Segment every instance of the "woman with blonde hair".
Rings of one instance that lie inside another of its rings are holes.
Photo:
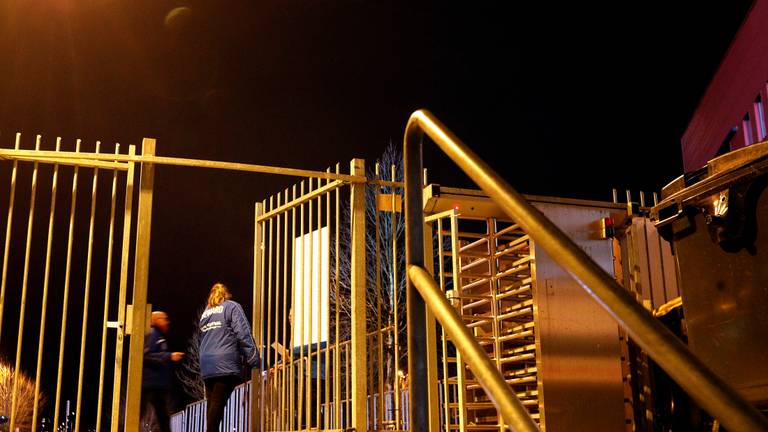
[[[199,322],[201,333],[199,352],[201,374],[205,384],[207,404],[207,432],[218,431],[228,399],[233,390],[240,382],[242,359],[252,368],[260,366],[260,360],[248,321],[240,304],[231,300],[231,294],[224,284],[216,282],[210,290],[206,308],[202,314]]]

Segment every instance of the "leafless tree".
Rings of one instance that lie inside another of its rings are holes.
[[[366,297],[367,332],[376,331],[380,321],[382,327],[394,326],[396,309],[399,333],[397,337],[401,345],[405,340],[405,287],[404,218],[402,213],[383,212],[377,208],[375,187],[380,194],[394,194],[397,200],[403,202],[403,189],[398,187],[369,185],[366,190]],[[332,327],[338,325],[340,330],[339,341],[350,339],[351,257],[351,233],[350,228],[351,212],[349,201],[341,203],[342,213],[340,223],[338,255],[339,265],[338,274],[339,294],[337,299],[333,288],[330,294],[332,311],[338,308],[340,312],[340,323],[333,322],[335,318],[332,312]],[[395,181],[403,181],[403,170],[402,153],[391,141],[379,160],[379,175],[376,174],[376,164],[370,164],[367,168],[367,177],[371,179],[392,180],[391,173],[394,166]],[[374,373],[383,370],[388,382],[394,374],[392,357],[394,353],[392,336],[386,336],[384,340],[384,364],[381,368],[371,364]],[[335,266],[337,249],[332,242],[331,249],[331,287],[337,283]],[[400,355],[401,365],[405,362],[406,350],[401,350]],[[376,226],[378,226],[378,249],[377,244]],[[371,360],[378,361],[375,355]],[[397,252],[393,252],[393,244]]]
[[[14,426],[20,431],[26,431],[31,430],[34,405],[34,390],[35,386],[34,382],[21,371],[15,371],[11,365],[0,359],[0,414],[14,419]],[[19,380],[17,387],[17,393],[16,410],[12,413],[12,401],[14,381]],[[38,402],[40,410],[45,404],[46,399],[45,395],[41,393]]]

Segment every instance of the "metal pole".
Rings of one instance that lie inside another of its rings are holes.
[[[311,430],[315,425],[313,389],[314,385],[312,375],[313,369],[312,365],[313,349],[312,345],[316,327],[313,321],[313,312],[314,306],[313,302],[314,292],[313,282],[314,260],[313,229],[314,231],[313,204],[313,200],[308,200],[308,230],[307,234],[308,238],[306,243],[304,243],[303,258],[308,259],[308,270],[305,266],[305,271],[302,275],[306,274],[308,277],[304,279],[307,286],[304,291],[306,294],[308,288],[309,295],[304,308],[306,315],[302,317],[304,324],[309,323],[306,336],[307,338],[307,352],[306,397],[307,430]],[[308,181],[308,193],[311,194],[313,190],[313,180],[311,177]]]
[[[106,340],[108,329],[108,318],[110,302],[112,261],[113,257],[114,239],[114,228],[116,208],[117,185],[118,171],[113,169],[112,189],[111,196],[110,223],[108,233],[108,249],[106,263],[104,297],[104,309],[103,313],[99,382],[97,410],[96,415],[96,430],[101,432],[101,417],[103,406],[104,377],[106,362]],[[115,149],[115,154],[119,154],[120,144],[116,144]]]
[[[37,185],[38,163],[34,162],[31,187],[30,203],[25,251],[21,298],[19,324],[18,330],[16,352],[14,374],[20,374],[20,364],[23,341],[25,315],[28,284],[28,280],[30,252],[33,232],[33,227],[35,208],[35,202]],[[11,414],[9,430],[15,430],[17,406],[18,400],[18,389],[21,379],[14,379],[12,393]],[[35,149],[39,151],[41,136],[37,134]]]
[[[412,153],[421,147],[412,148],[421,142],[422,130],[496,202],[512,220],[516,221],[550,256],[559,258],[559,264],[571,274],[593,298],[611,314],[630,334],[647,353],[707,411],[722,422],[728,429],[744,431],[768,431],[768,420],[698,359],[688,349],[678,338],[638,303],[627,290],[620,286],[617,281],[600,267],[561,230],[528,202],[432,115],[426,111],[417,111],[410,117],[405,134],[406,160],[416,157]],[[415,204],[420,202],[421,190],[414,184],[408,192]],[[410,224],[421,223],[419,219],[410,219]]]
[[[118,312],[116,338],[113,388],[110,432],[118,432],[120,427],[121,393],[122,372],[124,347],[128,267],[130,256],[130,244],[132,225],[133,194],[135,174],[135,163],[129,163],[126,178],[126,185],[123,220],[122,246],[121,255],[119,288],[118,297]],[[136,149],[134,145],[129,145],[128,155],[135,155]]]
[[[407,277],[406,301],[407,305],[409,406],[410,430],[416,432],[425,432],[429,430],[429,401],[427,371],[427,360],[426,309],[424,300]],[[406,266],[413,266],[424,267],[423,234],[422,159],[421,143],[423,134],[420,128],[409,127],[406,131],[404,141],[405,202],[406,238]]]
[[[403,428],[401,405],[402,390],[399,385],[400,362],[400,341],[399,310],[400,304],[398,297],[399,284],[397,258],[397,243],[396,239],[397,225],[397,215],[394,211],[396,204],[394,193],[394,183],[396,180],[396,167],[393,163],[390,167],[390,178],[393,185],[390,187],[391,197],[391,208],[394,210],[391,214],[391,229],[393,233],[391,240],[392,258],[391,266],[392,282],[392,294],[393,336],[392,338],[394,355],[393,363],[394,367],[393,380],[393,395],[395,428],[399,429]]]
[[[93,241],[96,207],[98,176],[98,168],[94,168],[92,180],[92,188],[90,217],[86,268],[84,292],[84,296],[83,315],[81,331],[80,358],[78,373],[78,382],[76,406],[75,428],[75,432],[79,432],[80,429],[83,376],[85,364],[85,357],[86,335],[89,307],[90,288],[92,264]],[[99,153],[100,149],[100,142],[96,141],[95,153]]]
[[[367,373],[366,364],[366,236],[365,184],[351,184],[351,325],[351,338],[352,382],[351,395],[352,405],[351,409],[352,423],[349,427],[353,428],[358,431],[365,431],[367,426],[366,417],[366,401],[367,397],[366,378]],[[350,166],[350,174],[360,176],[365,174],[364,160],[360,159],[352,159]]]
[[[298,384],[297,405],[298,428],[301,429],[305,425],[303,422],[305,411],[305,401],[306,397],[304,393],[305,378],[304,371],[305,355],[304,357],[306,343],[305,336],[305,331],[306,326],[304,321],[305,305],[306,299],[303,298],[304,286],[304,274],[305,270],[304,265],[305,261],[306,247],[304,239],[304,223],[305,217],[304,204],[302,203],[299,208],[299,229],[298,240],[301,247],[296,259],[298,269],[297,272],[297,283],[294,289],[294,322],[299,323],[297,318],[301,313],[302,319],[298,334],[299,352],[298,366],[299,372],[297,379]],[[299,196],[304,196],[304,181],[300,181]]]
[[[261,263],[263,262],[263,242],[262,227],[265,222],[258,222],[258,218],[263,212],[263,205],[260,203],[255,203],[254,220],[254,231],[253,294],[252,312],[253,322],[253,335],[257,345],[257,349],[261,350],[261,364],[259,368],[252,371],[251,392],[251,405],[250,432],[260,432],[262,429],[262,423],[263,413],[261,403],[262,376],[261,371],[266,370],[264,360],[263,350],[264,346],[262,315],[262,309],[263,305],[262,300],[263,285],[261,276],[263,272]]]
[[[5,242],[3,259],[2,276],[0,280],[0,339],[2,336],[2,330],[4,303],[7,279],[8,261],[12,230],[11,231],[12,225],[13,213],[15,194],[18,162],[14,161],[12,170],[11,179],[9,198],[8,215],[7,220]],[[20,143],[20,133],[16,133],[16,136],[14,149],[18,151]]]
[[[153,197],[154,167],[153,163],[143,163],[141,169],[137,227],[136,242],[136,252],[134,266],[133,309],[131,340],[129,351],[129,356],[126,401],[125,431],[138,431],[140,419],[141,387],[142,380],[144,340],[147,320],[146,312],[150,246],[151,222]],[[156,141],[145,137],[142,144],[142,155],[154,156]]]
[[[334,352],[334,374],[334,429],[341,429],[341,361],[341,347],[339,343],[340,335],[340,317],[341,319],[340,308],[341,301],[340,292],[340,233],[340,224],[341,218],[340,201],[340,189],[336,189],[335,203],[335,241],[334,245],[335,251],[335,276],[334,280],[335,284],[334,288],[335,296],[335,325]],[[340,173],[340,164],[337,163],[335,169],[336,173]]]
[[[297,430],[300,428],[299,419],[299,413],[297,412],[298,386],[297,374],[299,369],[295,357],[294,345],[299,342],[295,336],[296,334],[294,324],[295,320],[295,314],[289,326],[290,336],[285,346],[289,350],[290,356],[290,362],[289,373],[290,377],[289,386],[289,412],[291,416],[289,425],[289,430]],[[297,238],[296,230],[297,208],[293,207],[291,210],[291,237],[292,241],[291,256],[291,309],[293,314],[299,313],[295,306],[297,303],[297,282],[298,266],[297,259],[299,258],[297,245],[300,240],[300,234]],[[291,199],[296,201],[297,195],[297,188],[295,183],[291,189]]]
[[[327,338],[326,342],[325,371],[325,402],[324,421],[325,429],[331,429],[331,424],[330,411],[331,407],[330,398],[330,381],[331,377],[330,368],[331,360],[330,356],[331,350],[331,329],[330,325],[331,321],[330,300],[330,282],[329,280],[327,304],[327,311],[326,332]],[[329,253],[330,255],[331,232],[331,208],[332,196],[330,191],[326,195],[326,225],[328,229]],[[328,272],[330,277],[330,256],[327,265]],[[331,173],[330,166],[326,171]],[[326,184],[330,184],[330,180],[326,180]]]
[[[43,288],[38,351],[36,371],[34,400],[32,424],[32,431],[37,432],[37,423],[39,408],[40,384],[41,380],[42,360],[44,349],[45,326],[47,315],[47,306],[51,257],[51,251],[53,240],[53,231],[56,203],[56,198],[58,178],[58,164],[54,164],[51,191],[51,202],[49,216],[49,221],[46,251],[46,259]],[[56,151],[60,149],[61,140],[59,136],[56,141]]]
[[[377,322],[377,337],[378,365],[377,371],[378,377],[378,395],[377,414],[378,420],[375,429],[383,429],[384,397],[384,376],[383,337],[385,332],[382,326],[382,304],[381,261],[381,224],[380,211],[378,207],[379,199],[381,191],[381,186],[374,184],[374,212],[375,216],[374,220],[375,228],[375,273],[377,314],[376,318]],[[381,180],[379,162],[375,163],[375,179]]]
[[[439,406],[438,383],[437,356],[437,347],[439,342],[437,338],[435,316],[427,307],[426,314],[427,359],[429,408],[429,431],[436,432],[439,430]],[[425,268],[429,274],[434,276],[433,241],[433,232],[431,223],[425,221],[424,226],[424,252]],[[426,169],[424,174],[426,178]]]
[[[292,350],[289,343],[288,331],[292,329],[288,326],[289,316],[289,305],[288,301],[289,291],[289,277],[293,276],[288,274],[292,267],[292,263],[288,261],[289,257],[288,251],[293,249],[292,238],[288,236],[289,221],[288,216],[289,211],[286,210],[282,215],[284,221],[283,226],[284,249],[283,250],[283,292],[282,321],[283,325],[282,334],[282,342],[284,349],[289,350],[288,352],[292,354]],[[292,355],[288,354],[282,358],[282,372],[283,376],[282,393],[282,406],[281,410],[282,420],[281,427],[285,430],[289,430],[290,426],[288,422],[289,418],[292,418],[292,412],[288,406],[290,402],[289,387],[293,377],[289,373],[288,366],[292,359]],[[286,187],[283,194],[285,203],[289,201],[289,192]]]
[[[71,259],[73,243],[74,222],[76,206],[77,188],[78,173],[79,169],[75,165],[72,183],[71,205],[68,238],[66,264],[64,288],[62,303],[62,316],[60,330],[60,340],[56,392],[54,415],[54,425],[58,425],[61,396],[61,387],[64,351],[65,346],[69,291],[71,267]],[[79,152],[80,146],[79,138],[76,142],[76,152]]]

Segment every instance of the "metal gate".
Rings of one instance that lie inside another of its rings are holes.
[[[63,422],[80,431],[85,412],[98,431],[108,422],[112,431],[117,431],[121,422],[121,399],[128,401],[127,420],[138,422],[137,397],[140,393],[141,366],[145,325],[146,290],[149,230],[152,188],[152,166],[146,163],[142,173],[137,224],[132,226],[136,151],[132,144],[123,154],[118,143],[106,154],[98,141],[92,146],[78,140],[70,144],[56,138],[55,143],[36,137],[33,150],[23,150],[21,134],[17,134],[13,149],[0,149],[0,158],[7,160],[0,166],[9,197],[5,231],[0,292],[0,342],[6,347],[15,346],[13,383],[8,411],[11,431],[16,428],[37,431],[41,416],[41,383],[52,389],[53,429]],[[132,238],[135,248],[132,313],[127,315],[128,280]],[[124,335],[132,334],[128,378],[124,380]],[[86,350],[100,352],[98,380],[91,378],[96,365],[86,361]],[[154,150],[154,140],[144,139],[143,155],[151,155]],[[32,409],[31,424],[22,424],[25,409]],[[40,223],[47,227],[45,238],[35,238]],[[36,357],[34,370],[21,370],[22,358],[30,365]],[[100,340],[86,337],[89,327],[92,335],[99,328]],[[96,400],[98,406],[85,408],[83,400]],[[18,376],[23,372],[34,377],[34,381],[24,381]],[[57,323],[59,334],[50,334]],[[35,390],[22,388],[26,384]]]
[[[353,220],[365,218],[365,178],[363,160],[353,160],[350,174],[314,171],[226,162],[161,157],[155,156],[155,140],[143,139],[141,156],[132,145],[125,155],[116,144],[113,153],[103,153],[98,141],[92,151],[82,151],[80,139],[69,152],[58,138],[54,150],[38,136],[33,150],[25,150],[19,133],[12,149],[0,149],[0,175],[8,175],[8,204],[0,296],[0,342],[10,347],[16,334],[15,370],[33,362],[27,357],[36,355],[36,369],[28,374],[34,374],[32,401],[41,401],[41,383],[55,390],[53,421],[56,426],[64,422],[78,432],[84,422],[94,422],[98,431],[108,422],[112,431],[139,429],[144,335],[148,325],[147,290],[151,214],[155,164],[296,176],[308,179],[308,193],[302,189],[289,200],[287,191],[275,204],[256,206],[260,222],[275,223],[285,236],[287,212],[301,212],[301,223],[290,232],[311,233],[315,227],[326,226],[326,239],[331,228],[340,229],[330,213],[330,193],[336,192],[335,218],[339,218],[340,188],[348,188]],[[321,414],[339,425],[353,425],[366,421],[366,347],[365,294],[349,287],[365,287],[365,244],[353,243],[346,249],[351,265],[346,289],[348,325],[340,318],[333,322],[345,325],[352,338],[334,345],[308,344],[304,363],[295,362],[287,367],[310,370],[310,359],[315,357],[316,373],[296,382],[308,397],[297,401],[304,414],[303,421]],[[272,317],[271,302],[264,311],[260,288],[265,274],[274,286],[285,286],[287,275],[278,276],[279,258],[287,259],[288,246],[284,246],[273,261],[261,263],[261,247],[255,249],[254,323],[262,323],[261,317]],[[24,393],[18,378],[10,392],[11,431],[16,427]],[[349,372],[344,381],[319,385],[323,376],[341,376],[327,371],[318,376],[317,364],[331,365],[324,358],[334,358],[334,367]],[[100,349],[99,380],[85,379],[86,371],[95,370],[86,358],[85,351]],[[40,202],[47,202],[47,238],[32,238],[41,219]],[[327,400],[333,394],[335,405],[312,411],[309,397],[322,393]],[[40,320],[36,352],[28,343],[31,333],[26,323]],[[266,328],[254,328],[254,335],[261,344],[263,331],[275,336],[285,334],[268,322]],[[46,323],[54,319],[61,322],[58,342],[46,334]],[[30,430],[37,430],[41,415],[39,403],[25,401],[33,408]],[[253,384],[251,397],[254,401],[263,393],[266,401],[275,401],[268,389]],[[134,203],[135,165],[142,164],[137,207]],[[316,216],[311,209],[305,219],[303,209],[324,198],[325,217],[318,206]],[[363,239],[365,223],[355,224],[349,232],[352,239]],[[124,336],[131,334],[128,367],[123,367]],[[264,235],[272,251],[272,238],[263,225],[256,230],[258,246]],[[85,335],[93,333],[93,326],[98,326],[102,337],[98,343]],[[80,192],[84,175],[91,189],[90,195]],[[96,407],[85,407],[82,401],[96,400]],[[56,210],[64,205],[70,209],[68,215]],[[285,320],[286,315],[275,307],[275,314]],[[93,317],[95,308],[102,313],[98,320]],[[270,353],[265,351],[266,363],[273,361]],[[253,424],[262,416],[247,416]],[[64,193],[62,185],[71,186],[71,193]],[[335,289],[342,289],[337,275]],[[133,285],[127,280],[132,270]],[[287,380],[284,369],[280,379]],[[71,325],[76,318],[80,326]]]
[[[350,174],[361,180],[354,182],[308,179],[256,205],[256,273],[254,278],[260,315],[254,317],[255,326],[260,323],[264,355],[263,404],[258,408],[265,430],[408,430],[407,357],[405,323],[404,227],[402,213],[402,172],[396,165],[375,167],[366,174],[363,160],[351,161]]]

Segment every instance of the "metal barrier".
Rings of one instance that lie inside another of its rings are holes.
[[[94,153],[81,153],[81,140],[76,140],[74,152],[61,151],[61,139],[57,137],[54,151],[41,151],[42,137],[37,136],[34,150],[20,150],[21,134],[17,134],[13,150],[0,149],[0,158],[13,160],[4,247],[2,282],[0,289],[0,336],[5,324],[15,325],[6,319],[8,310],[18,321],[16,344],[15,370],[19,371],[28,311],[27,306],[39,308],[39,315],[32,312],[33,321],[39,321],[39,331],[33,402],[39,399],[41,375],[55,376],[54,425],[58,425],[63,387],[76,390],[76,405],[75,430],[80,429],[84,383],[86,331],[92,299],[95,307],[103,305],[101,344],[97,349],[101,352],[98,384],[98,406],[88,411],[95,413],[97,427],[100,431],[106,388],[106,344],[108,327],[116,328],[116,340],[111,414],[113,431],[117,431],[120,408],[120,393],[123,365],[122,356],[125,327],[125,310],[132,225],[135,161],[120,162],[116,159],[129,160],[135,156],[135,146],[129,146],[127,155],[120,154],[120,144],[115,145],[114,154],[100,154],[100,143],[96,141]],[[32,164],[25,244],[13,246],[14,212],[25,209],[14,201],[17,190],[17,177],[26,178],[25,168]],[[47,234],[44,251],[33,239],[36,206],[39,198],[49,202]],[[77,373],[64,371],[65,347],[76,336],[80,343]],[[77,210],[79,180],[90,180],[90,214],[84,218]],[[85,260],[78,259],[73,251],[76,227],[87,228]],[[79,297],[83,299],[81,328],[73,328],[68,321],[68,307]],[[108,218],[96,213],[100,187],[111,189]],[[46,332],[47,318],[60,320],[58,345]],[[37,430],[40,416],[38,404],[34,403],[30,429]],[[115,322],[107,321],[116,293],[119,313]],[[68,221],[68,234],[63,236],[54,229],[63,218]],[[11,412],[17,412],[19,390],[14,382]],[[94,241],[94,229],[107,230],[106,242]],[[142,266],[143,244],[136,243],[136,267]],[[45,264],[41,275],[30,271],[30,261]],[[61,302],[60,310],[47,302],[53,290]],[[69,213],[57,215],[57,201],[69,204]],[[59,183],[70,184],[71,193],[59,193]],[[118,193],[124,198],[124,208],[117,213]],[[146,195],[140,205],[140,213],[147,216]],[[144,140],[144,149],[150,153],[155,141]],[[66,255],[60,260],[62,239],[66,239]],[[119,267],[115,266],[115,247],[120,254]],[[84,276],[84,280],[72,280],[75,271]],[[10,429],[17,427],[15,415],[11,415]],[[19,251],[23,251],[23,266],[18,266]],[[143,338],[143,319],[136,322]],[[54,243],[58,244],[59,254],[51,254]],[[137,281],[134,292],[142,291],[141,281]],[[97,283],[102,286],[103,295],[97,296]],[[122,226],[122,237],[116,237],[115,230]],[[112,278],[116,268],[118,272],[117,284]],[[18,305],[18,309],[5,309],[9,304]],[[104,255],[106,263],[93,260]],[[41,292],[29,291],[42,284]],[[51,356],[52,349],[58,351],[58,356]],[[49,154],[50,158],[38,157],[43,153]],[[138,313],[143,315],[143,308]]]
[[[459,333],[463,325],[459,318],[448,313],[442,300],[432,293],[434,287],[424,278],[422,171],[422,138],[425,133],[516,222],[551,256],[555,258],[617,321],[651,357],[703,407],[731,430],[760,431],[768,430],[768,420],[695,357],[681,341],[660,323],[608,274],[604,271],[562,231],[528,202],[432,115],[427,111],[421,110],[413,113],[406,127],[404,145],[406,200],[406,257],[409,275],[408,302],[409,334],[409,358],[411,374],[410,393],[420,399],[413,401],[411,414],[412,430],[428,430],[430,397],[428,381],[429,369],[436,369],[423,347],[427,342],[427,330],[431,327],[424,300],[429,302],[430,309],[441,316],[441,323],[457,327]],[[515,404],[516,397],[499,387],[492,365],[479,361],[475,366],[485,376],[480,380],[501,412],[514,417],[510,423],[522,425],[530,422]],[[457,334],[464,349],[473,350],[471,338]],[[416,288],[429,296],[423,297],[416,292]]]
[[[250,423],[251,401],[250,403],[251,382],[250,381],[236,387],[231,394],[224,411],[224,416],[220,428],[224,431],[249,432],[251,430]],[[204,431],[206,427],[206,418],[207,400],[202,400],[188,405],[183,411],[176,413],[171,416],[171,430],[174,432],[193,432]]]
[[[50,218],[43,287],[37,373],[48,363],[42,363],[51,243],[59,166],[73,166],[70,218],[63,295],[56,406],[58,417],[63,371],[61,366],[67,323],[78,169],[93,169],[89,237],[82,293],[90,299],[92,256],[92,237],[99,169],[112,171],[112,193],[106,275],[111,273],[117,177],[126,170],[117,321],[108,321],[111,281],[108,275],[105,282],[102,348],[109,328],[117,328],[111,430],[119,429],[120,390],[127,385],[125,428],[133,430],[138,427],[148,264],[154,165],[160,164],[298,176],[309,179],[255,207],[253,323],[255,336],[263,351],[265,378],[235,390],[224,423],[238,430],[268,430],[329,429],[435,431],[441,422],[440,395],[445,399],[447,382],[438,382],[436,316],[511,428],[536,431],[536,425],[462,322],[430,276],[431,260],[425,258],[425,220],[423,216],[421,138],[426,132],[532,239],[561,264],[695,400],[732,430],[768,430],[768,421],[707,368],[549,220],[531,206],[427,111],[416,111],[407,124],[404,143],[405,213],[398,207],[403,185],[394,171],[366,176],[363,160],[352,160],[349,174],[301,170],[224,162],[155,157],[153,140],[145,138],[140,157],[131,146],[128,154],[81,153],[78,146],[74,152],[41,151],[39,138],[35,150],[20,150],[18,136],[14,150],[0,149],[0,158],[13,161],[0,293],[0,336],[2,332],[7,286],[18,286],[8,298],[19,304],[16,370],[21,356],[29,279],[29,261],[40,163],[52,167]],[[18,164],[32,163],[26,244],[11,246]],[[174,426],[197,431],[204,420],[204,404],[196,403],[174,418]],[[80,423],[84,352],[89,303],[83,304],[76,426]],[[135,249],[131,249],[134,164],[141,163]],[[122,383],[122,343],[129,316],[132,320],[127,382]],[[130,252],[135,251],[132,311],[127,316],[128,260]],[[97,422],[101,420],[106,354],[102,351]],[[405,227],[405,262],[399,262],[403,244],[396,237],[401,225]],[[384,242],[380,229],[384,218],[395,233]],[[303,323],[295,327],[291,321],[292,308]],[[367,220],[373,220],[373,238],[367,230]],[[403,351],[401,342],[407,332],[408,347]],[[374,196],[372,211],[366,194]],[[401,311],[403,293],[407,307]],[[379,260],[391,255],[388,263]]]
[[[146,307],[151,216],[155,164],[306,177],[326,180],[330,188],[346,185],[360,185],[366,182],[365,176],[236,163],[155,156],[155,139],[143,139],[141,155],[136,155],[135,146],[129,146],[128,154],[119,154],[119,145],[115,145],[115,153],[101,153],[97,142],[95,152],[81,152],[78,139],[74,151],[61,151],[61,140],[57,139],[55,150],[42,150],[41,137],[37,137],[34,151],[21,149],[21,135],[17,134],[14,149],[0,149],[0,159],[11,161],[9,197],[0,288],[0,335],[5,343],[9,332],[17,330],[15,368],[19,370],[24,343],[25,323],[28,306],[40,307],[40,332],[38,340],[35,399],[39,399],[41,374],[55,374],[54,424],[59,422],[63,394],[77,391],[75,429],[79,431],[83,415],[94,416],[97,430],[102,430],[102,420],[111,415],[110,430],[115,431],[123,427],[133,431],[139,426],[140,398],[144,334],[148,320]],[[82,407],[85,357],[86,329],[91,307],[103,307],[100,368],[97,408]],[[36,249],[32,236],[37,202],[41,197],[50,199],[47,247],[43,252]],[[72,190],[67,202],[70,206],[68,236],[54,233],[55,222],[62,218],[56,214],[56,203],[62,199],[56,187],[64,181],[71,182]],[[46,320],[52,308],[47,302],[50,290],[63,285],[63,290],[54,292],[62,298],[61,309],[54,309],[54,318],[61,318],[59,342],[54,347],[50,337],[46,340]],[[92,173],[90,217],[86,218],[76,211],[78,196],[78,176]],[[21,207],[17,201],[17,178],[31,184],[20,196],[29,200],[25,242],[18,243],[20,228],[14,217]],[[64,344],[76,336],[80,342],[78,374],[64,372]],[[88,237],[83,268],[74,267],[80,262],[73,251],[74,233],[83,225],[87,227]],[[96,210],[100,203],[97,193],[108,180],[112,190],[109,218],[105,221]],[[82,328],[74,329],[68,325],[69,305],[82,297]],[[105,350],[109,329],[116,329],[113,371],[107,371],[108,354]],[[52,252],[52,243],[61,238],[66,239],[66,258],[62,264]],[[137,164],[141,164],[141,175],[138,190],[138,207],[134,209],[134,181]],[[38,275],[30,271],[30,255],[33,261],[45,261],[44,274]],[[124,352],[123,341],[126,334],[132,334],[127,367],[123,363]],[[108,402],[109,373],[114,373],[112,380],[111,414],[103,412],[103,405]],[[94,241],[94,231],[100,227],[109,234],[105,245]],[[115,267],[114,247],[121,248],[118,277],[112,277]],[[93,258],[106,255],[106,270],[99,271]],[[96,282],[104,284],[104,295],[97,298],[92,293]],[[133,283],[129,284],[129,259],[134,252]],[[34,406],[32,431],[38,428],[38,406]],[[58,365],[47,356],[52,347],[58,351]],[[51,177],[50,193],[37,187]],[[19,389],[12,389],[12,408],[16,406]],[[119,197],[125,200],[125,207],[118,212],[115,205]],[[84,281],[70,280],[77,271],[84,275]],[[114,231],[122,228],[122,240],[115,239]],[[42,280],[42,293],[27,290],[38,286]],[[364,409],[366,398],[360,397],[357,404]],[[14,327],[15,319],[7,320],[9,310],[12,318],[18,317],[18,327]],[[356,369],[364,381],[362,365]],[[11,428],[15,427],[16,416],[11,416]],[[101,171],[112,175],[98,177]],[[111,318],[117,302],[116,317]],[[129,244],[135,235],[135,247]],[[50,270],[66,267],[57,273]],[[29,293],[36,303],[28,301]],[[125,189],[118,188],[118,179]],[[364,312],[360,317],[364,325]]]
[[[258,343],[265,347],[264,368],[267,372],[260,411],[265,430],[297,430],[311,428],[322,430],[356,429],[363,430],[403,429],[409,423],[404,411],[407,398],[403,389],[407,374],[402,366],[407,353],[400,344],[405,339],[403,294],[405,277],[401,257],[403,221],[399,194],[402,190],[396,166],[377,166],[365,184],[323,180],[302,182],[256,205],[255,291],[256,297],[254,322],[262,326],[257,332]],[[355,159],[350,164],[350,177],[366,178],[363,160]]]

